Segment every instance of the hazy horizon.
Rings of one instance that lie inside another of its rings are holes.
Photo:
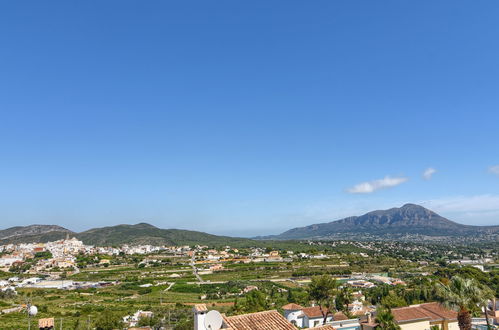
[[[265,236],[279,234],[292,228],[293,227],[279,228],[280,229],[263,227],[261,228],[257,228],[250,230],[243,230],[239,231],[235,230],[220,231],[220,229],[208,228],[205,232],[212,234],[239,237],[244,237],[249,238],[259,236]],[[104,226],[100,226],[84,228],[77,230],[73,228],[53,223],[34,223],[29,225],[58,225],[75,232],[80,232],[95,228],[120,225],[135,225],[141,223],[146,223],[157,227],[161,229],[176,229],[193,230],[198,231],[198,229],[186,227],[171,227],[159,225],[143,220],[145,221],[139,221],[127,223],[117,223]],[[299,227],[322,222],[318,220],[314,223],[310,222],[297,225]],[[342,220],[339,218],[337,219],[322,219],[324,223],[338,220]],[[361,214],[352,214],[349,216],[360,216],[368,212],[365,212]],[[452,219],[448,219],[457,223],[466,224]],[[494,224],[489,224],[493,226],[499,225],[499,223]],[[6,229],[8,228],[0,228],[0,230]],[[379,209],[367,211],[376,211]],[[400,207],[403,205],[395,206],[396,207]],[[216,230],[214,231],[208,231],[210,230]]]
[[[226,235],[247,236],[275,234],[291,228],[413,203],[422,205],[451,220],[470,225],[499,225],[499,129],[499,43],[499,2],[472,3],[446,0],[435,3],[389,1],[382,4],[366,0],[358,2],[305,2],[287,1],[239,3],[230,1],[181,3],[115,1],[74,4],[62,1],[35,3],[4,2],[0,11],[1,42],[0,65],[0,217],[3,228],[36,223],[59,225],[77,231],[122,223],[146,222],[162,228],[181,228]]]

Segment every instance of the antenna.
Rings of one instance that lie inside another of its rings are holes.
[[[221,328],[223,321],[222,316],[219,312],[215,310],[210,310],[206,315],[204,322],[205,328],[209,330],[218,330]]]

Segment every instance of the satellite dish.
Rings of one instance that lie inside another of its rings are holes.
[[[33,305],[28,308],[28,312],[29,316],[36,316],[36,315],[38,311],[37,307]]]
[[[211,330],[218,330],[221,328],[223,321],[222,316],[219,312],[215,310],[210,310],[206,315],[204,322],[205,328]]]

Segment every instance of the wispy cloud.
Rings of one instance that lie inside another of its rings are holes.
[[[425,170],[422,175],[425,180],[430,180],[432,177],[437,171],[436,169],[430,167]]]
[[[352,187],[347,189],[347,192],[354,194],[367,194],[372,193],[378,190],[397,186],[407,181],[408,179],[404,177],[394,177],[386,176],[382,179],[381,179],[360,183]]]
[[[436,199],[424,201],[423,203],[436,211],[465,212],[475,211],[484,211],[499,210],[499,196],[495,195],[485,194],[486,195],[466,196],[459,196]]]
[[[491,173],[499,176],[499,165],[497,165],[489,167],[489,172]]]
[[[448,217],[453,220],[457,220],[468,224],[497,225],[499,222],[499,195],[483,194],[485,195],[465,196],[460,196],[448,197],[424,201],[420,202],[420,204],[440,214]]]

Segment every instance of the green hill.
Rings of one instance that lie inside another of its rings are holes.
[[[248,239],[213,235],[201,232],[175,229],[161,229],[146,223],[140,223],[133,225],[119,225],[93,229],[74,235],[86,244],[103,246],[129,244],[174,245],[188,245],[203,244],[210,245],[239,244],[252,241]]]
[[[0,244],[17,243],[45,242],[58,240],[64,238],[68,235],[73,235],[73,232],[65,228],[59,226],[53,225],[32,225],[28,226],[19,226],[8,228],[9,229],[0,230]]]

